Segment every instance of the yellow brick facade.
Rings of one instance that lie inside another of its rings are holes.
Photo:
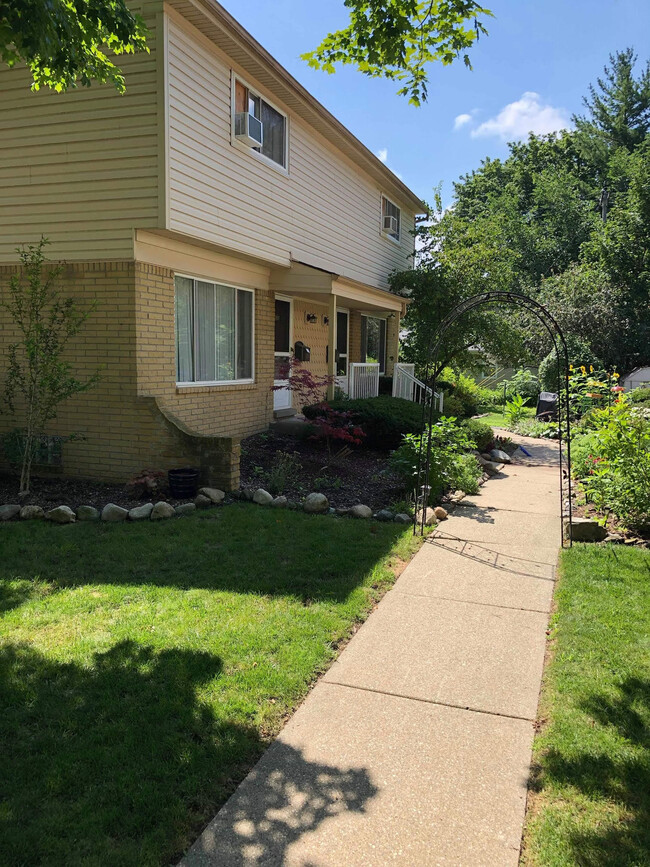
[[[83,328],[69,347],[68,358],[76,375],[84,379],[99,370],[100,380],[96,386],[62,404],[56,420],[50,424],[47,434],[80,437],[63,445],[63,474],[73,476],[123,483],[144,468],[165,470],[181,466],[201,466],[203,482],[231,489],[239,486],[240,439],[266,429],[273,418],[273,401],[275,294],[262,276],[244,278],[255,291],[255,375],[253,384],[179,387],[176,383],[174,300],[174,270],[167,266],[130,261],[67,264],[60,279],[62,295],[74,297],[83,307],[95,306]],[[293,302],[293,343],[300,340],[312,349],[309,367],[318,377],[327,374],[328,306],[297,298]],[[361,313],[350,310],[349,362],[361,361]],[[388,320],[388,373],[397,357],[398,316]],[[0,351],[4,357],[8,345],[18,337],[6,313],[2,310]],[[21,418],[0,414],[0,435],[21,426]],[[3,295],[15,266],[0,266],[0,285]],[[307,313],[316,314],[316,322],[307,322]],[[219,280],[218,268],[210,277]],[[1,363],[0,380],[6,366]]]

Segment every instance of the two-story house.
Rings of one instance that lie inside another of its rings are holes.
[[[419,199],[285,70],[214,0],[144,0],[139,7],[151,30],[150,52],[120,58],[128,86],[125,96],[104,85],[65,93],[31,92],[26,70],[0,70],[0,285],[16,267],[16,246],[47,236],[49,258],[66,262],[62,291],[97,305],[70,353],[77,370],[102,370],[98,387],[65,403],[51,433],[76,431],[85,437],[65,444],[62,470],[68,474],[121,482],[143,468],[201,465],[210,481],[229,489],[238,484],[240,438],[266,428],[276,412],[291,408],[291,393],[271,387],[282,383],[286,362],[294,353],[317,373],[334,375],[343,389],[350,390],[350,366],[372,360],[388,374],[397,360],[399,323],[405,301],[387,291],[390,272],[412,267],[414,220],[424,207]],[[11,326],[3,314],[0,348],[12,340]],[[0,415],[0,434],[16,423]]]

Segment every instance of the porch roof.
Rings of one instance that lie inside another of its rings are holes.
[[[328,305],[332,296],[337,298],[337,306],[369,313],[383,313],[398,312],[401,316],[405,315],[408,300],[386,290],[376,288],[303,263],[294,261],[289,269],[271,269],[270,288],[278,293],[294,297],[299,297],[312,302]]]

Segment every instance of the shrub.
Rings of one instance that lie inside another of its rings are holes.
[[[494,441],[494,431],[490,426],[479,420],[472,419],[468,419],[462,422],[462,427],[467,431],[470,441],[472,441],[479,452],[484,452],[489,451]]]
[[[603,367],[602,362],[594,356],[587,344],[571,335],[567,335],[567,346],[570,364],[576,367],[580,365],[593,366],[596,370]],[[539,369],[539,379],[543,390],[551,392],[557,392],[558,384],[556,350],[552,350],[541,363]]]
[[[650,410],[632,406],[624,400],[620,400],[611,407],[592,411],[591,420],[594,430],[576,439],[574,443],[574,467],[581,478],[586,496],[603,512],[610,510],[629,527],[647,527],[650,523]]]
[[[432,444],[429,476],[430,500],[438,497],[447,490],[459,488],[466,490],[469,486],[475,493],[481,473],[478,463],[473,455],[467,453],[472,447],[467,430],[459,425],[454,418],[444,416],[431,426],[431,440]],[[422,436],[418,435],[408,434],[404,438],[402,444],[391,456],[391,465],[403,479],[407,488],[412,489],[417,483],[417,472]]]
[[[503,392],[503,388],[490,389],[481,386],[477,386],[478,392],[478,413],[488,412],[501,408],[504,402]]]
[[[630,403],[638,405],[646,405],[650,406],[650,388],[646,387],[647,388],[637,388],[631,391],[627,396]]]
[[[520,395],[515,395],[511,400],[507,402],[504,414],[507,423],[509,427],[513,427],[519,423],[525,416],[525,399]]]
[[[462,401],[456,397],[454,393],[449,394],[445,393],[443,405],[443,411],[446,416],[457,418],[465,418],[464,407]]]
[[[389,450],[399,447],[403,434],[418,434],[422,428],[422,406],[407,400],[385,396],[341,401],[334,401],[330,403],[331,410],[349,412],[354,423],[362,429],[365,435],[364,444],[369,447]],[[315,419],[322,413],[321,404],[304,407],[303,412],[309,420]]]
[[[526,404],[531,405],[536,403],[540,390],[538,378],[530,371],[525,369],[517,370],[506,384],[506,393],[509,398],[519,395],[525,400]]]

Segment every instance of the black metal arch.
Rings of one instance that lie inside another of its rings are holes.
[[[438,375],[439,351],[449,328],[466,313],[485,304],[505,303],[523,307],[535,315],[546,329],[553,343],[557,360],[560,499],[561,533],[562,548],[565,544],[564,520],[563,416],[566,424],[568,507],[569,528],[568,541],[572,545],[572,502],[571,447],[569,392],[569,359],[566,341],[558,323],[548,310],[537,301],[521,293],[502,291],[490,291],[472,296],[454,307],[438,326],[429,343],[424,381],[430,388],[423,404],[422,431],[415,488],[415,507],[414,534],[418,525],[418,512],[420,516],[420,533],[424,532],[429,491],[429,475],[432,443],[431,432],[435,402],[436,382]],[[564,381],[564,403],[560,398]],[[430,371],[433,366],[432,378],[429,384]],[[563,365],[564,377],[560,374]]]

